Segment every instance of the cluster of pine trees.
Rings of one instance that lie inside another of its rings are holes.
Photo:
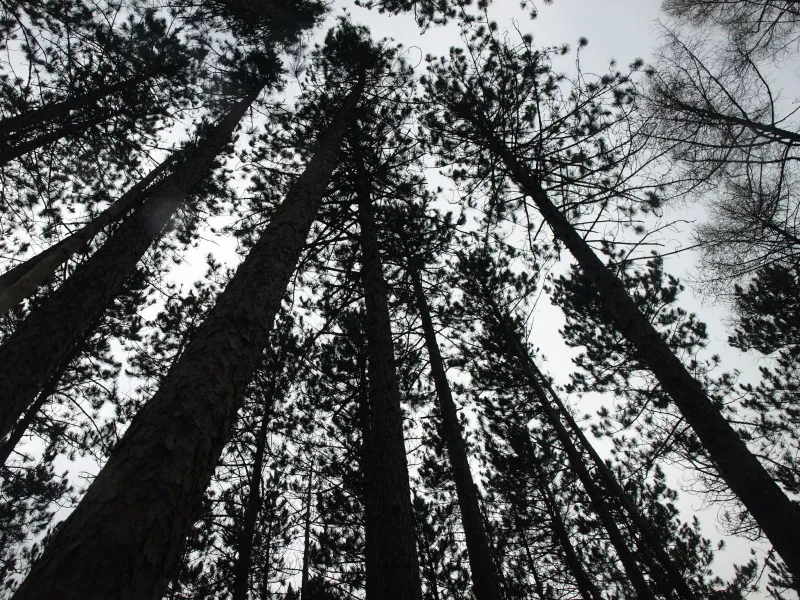
[[[6,598],[401,600],[738,600],[755,593],[786,600],[800,592],[800,212],[795,174],[800,125],[770,84],[769,69],[797,55],[800,13],[794,0],[664,0],[664,10],[676,18],[653,62],[591,75],[576,61],[560,72],[568,47],[538,47],[527,32],[502,30],[488,18],[490,6],[457,0],[368,0],[359,4],[392,15],[411,12],[420,28],[459,27],[462,45],[417,67],[393,40],[379,40],[345,16],[333,21],[321,0],[0,0],[0,456],[0,593]],[[693,201],[709,206],[709,219],[693,232],[708,290],[733,307],[729,345],[768,358],[754,382],[723,370],[702,320],[679,306],[683,287],[649,243],[661,233],[657,218]],[[770,549],[741,560],[730,577],[719,577],[715,544],[678,507],[672,472],[691,473],[693,500],[716,508],[726,532]],[[576,350],[568,385],[557,386],[546,369],[547,338],[534,309],[547,300],[564,313],[563,341]],[[204,276],[189,287],[173,276],[175,266],[210,236],[236,246],[228,264],[209,255]],[[584,395],[596,416],[590,432],[572,402]],[[431,185],[432,169],[448,175],[452,190]]]

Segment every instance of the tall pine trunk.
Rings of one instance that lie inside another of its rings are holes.
[[[104,228],[120,219],[135,206],[147,199],[146,190],[174,163],[176,155],[172,155],[149,173],[129,190],[88,223],[62,240],[0,276],[0,316],[31,295],[40,285],[55,274],[58,268],[89,243]]]
[[[383,276],[369,185],[364,179],[364,166],[359,164],[358,218],[362,256],[361,278],[365,296],[370,412],[369,458],[370,472],[365,485],[367,516],[375,541],[375,599],[421,600],[421,584],[403,428],[400,394],[396,371],[387,293],[387,284]]]
[[[64,100],[50,103],[34,109],[0,120],[0,136],[6,136],[12,133],[40,127],[52,121],[58,120],[68,116],[71,112],[93,106],[105,98],[114,95],[131,91],[155,75],[155,73],[147,73],[113,84],[102,86],[84,94],[73,96]]]
[[[261,492],[264,461],[272,407],[275,403],[276,379],[277,373],[273,378],[270,385],[256,439],[256,448],[249,485],[247,501],[243,518],[242,528],[237,541],[237,555],[233,569],[234,582],[232,594],[232,600],[246,600],[249,590],[250,574],[252,566],[252,557],[253,541],[259,513],[262,507],[262,496]]]
[[[285,199],[183,353],[170,370],[157,393],[137,414],[112,456],[91,485],[82,501],[62,526],[14,597],[18,600],[54,598],[65,600],[143,600],[160,598],[178,560],[184,540],[193,523],[240,404],[269,340],[269,333],[336,164],[341,143],[365,85],[364,76],[334,118],[303,174],[295,180]]]
[[[229,142],[236,127],[258,94],[254,93],[239,101],[187,159],[183,161],[174,174],[160,183],[147,200],[124,221],[103,245],[84,263],[39,307],[34,310],[0,348],[0,436],[5,436],[26,409],[35,399],[39,391],[65,357],[91,333],[90,327],[107,309],[152,243],[158,239],[191,190],[207,176],[216,158]]]
[[[468,554],[475,598],[479,600],[499,600],[501,596],[487,537],[483,525],[476,487],[473,481],[464,440],[458,418],[457,412],[436,338],[436,334],[429,308],[420,277],[419,272],[412,266],[410,270],[416,304],[420,317],[443,424],[443,431],[453,472]]]
[[[606,531],[626,574],[628,579],[640,600],[654,600],[654,596],[644,577],[639,565],[636,561],[603,497],[602,491],[596,484],[562,422],[551,405],[539,381],[531,367],[532,360],[505,317],[494,303],[491,307],[493,313],[493,317],[501,328],[512,351],[537,399],[547,422],[551,426],[567,456],[570,466],[581,482],[590,500],[592,507]]]
[[[664,549],[663,542],[652,528],[633,500],[626,492],[608,466],[602,459],[586,437],[582,430],[561,400],[546,377],[539,370],[535,363],[531,362],[531,368],[538,376],[543,385],[549,393],[560,415],[564,417],[569,427],[577,438],[580,446],[586,451],[603,479],[619,501],[632,521],[640,531],[644,540],[655,556],[665,573],[668,584],[683,600],[694,600],[695,596],[684,577],[680,573],[677,566]]]
[[[597,256],[585,240],[551,201],[536,175],[522,164],[509,148],[491,131],[483,129],[472,113],[461,111],[462,115],[476,126],[488,149],[502,160],[521,190],[531,197],[555,235],[571,252],[584,274],[591,282],[605,308],[614,319],[621,333],[636,349],[641,360],[652,372],[698,437],[724,480],[752,515],[795,577],[800,578],[800,509],[775,482],[706,394],[701,384],[691,375],[650,322],[644,317],[621,283]]]

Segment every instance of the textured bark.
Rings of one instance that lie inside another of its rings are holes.
[[[313,464],[313,457],[309,470],[308,481],[306,495],[306,508],[304,520],[304,537],[303,556],[301,586],[301,599],[308,599],[309,590],[310,568],[310,546],[311,524],[312,501]]]
[[[424,336],[443,424],[443,431],[453,472],[468,554],[475,597],[478,600],[499,600],[501,596],[486,533],[484,529],[477,494],[469,465],[466,448],[442,357],[437,343],[435,330],[428,305],[418,271],[412,267],[410,271],[417,309],[420,315]]]
[[[606,504],[601,491],[590,474],[581,456],[555,410],[552,406],[532,366],[533,361],[509,325],[505,317],[496,306],[492,306],[493,317],[501,327],[508,343],[513,347],[513,351],[537,399],[547,421],[552,428],[567,455],[571,468],[581,482],[601,523],[608,534],[610,542],[616,551],[628,579],[640,600],[654,600],[654,596],[645,579],[642,572]]]
[[[0,279],[0,284],[5,280],[6,285],[0,286],[0,316],[26,298],[32,295],[40,285],[55,274],[58,268],[89,243],[99,232],[112,223],[120,219],[136,205],[144,201],[147,197],[146,192],[153,182],[161,176],[174,161],[175,154],[163,162],[91,221],[67,237],[6,273]]]
[[[196,516],[238,408],[269,341],[269,333],[321,202],[337,159],[339,147],[364,86],[363,82],[348,96],[303,174],[297,178],[267,227],[222,294],[178,361],[173,365],[157,393],[136,415],[116,450],[14,596],[16,600],[56,598],[63,600],[154,600],[162,597],[167,581],[178,560],[186,536]]]
[[[66,117],[73,111],[83,109],[96,104],[104,98],[123,92],[131,91],[152,77],[154,73],[142,75],[110,85],[100,87],[85,94],[74,96],[62,101],[48,104],[36,109],[29,110],[17,115],[0,120],[0,136],[5,136],[12,133],[43,126],[49,122]]]
[[[31,139],[15,144],[3,147],[0,147],[0,167],[22,156],[66,137],[82,133],[83,131],[109,118],[112,114],[108,112],[77,122],[65,125],[51,132],[39,135]]]
[[[399,388],[396,371],[387,295],[387,285],[383,276],[372,206],[367,183],[360,178],[358,218],[361,231],[362,268],[361,275],[365,297],[370,409],[370,478],[366,481],[365,494],[369,496],[367,520],[373,527],[376,557],[375,597],[379,600],[386,598],[401,600],[421,600],[422,595],[405,446]]]
[[[243,519],[242,528],[237,543],[237,555],[234,565],[234,582],[232,596],[232,600],[246,600],[249,588],[250,574],[252,563],[252,554],[253,540],[259,512],[262,504],[262,496],[261,492],[264,460],[272,408],[274,402],[275,382],[274,377],[268,399],[269,406],[265,406],[258,432],[256,442],[256,448],[249,485],[247,502]]]
[[[619,500],[629,516],[640,532],[644,540],[655,556],[665,573],[668,585],[684,600],[694,600],[695,596],[684,577],[680,573],[677,566],[666,553],[662,541],[639,510],[635,503],[622,487],[610,469],[596,451],[572,416],[561,401],[550,383],[538,369],[537,365],[531,364],[532,368],[538,375],[540,380],[549,392],[558,412],[562,415],[578,440],[581,447],[587,452],[606,483]]]
[[[531,197],[555,235],[570,251],[598,294],[605,308],[614,319],[620,331],[636,349],[642,362],[651,370],[702,443],[724,480],[752,515],[795,577],[800,577],[800,508],[786,496],[709,398],[701,385],[670,350],[666,342],[639,310],[621,283],[596,255],[589,245],[552,202],[535,174],[523,165],[505,144],[492,131],[480,130],[487,148],[503,160],[507,168],[523,192]],[[472,114],[464,115],[480,128]]]

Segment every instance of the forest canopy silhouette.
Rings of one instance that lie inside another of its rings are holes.
[[[0,1],[0,594],[5,599],[438,600],[790,600],[800,597],[800,212],[796,173],[800,120],[776,79],[800,54],[800,13],[794,0],[664,0],[652,58],[598,72],[584,67],[589,41],[541,46],[531,32],[555,13],[523,1],[524,21],[497,23],[487,0],[360,0],[352,4],[432,36],[447,28],[459,41],[444,55],[378,37],[346,11],[320,0],[4,0]],[[723,538],[752,549],[722,565]],[[687,309],[689,292],[716,307],[701,316]],[[742,373],[726,361],[735,352],[758,366]],[[726,342],[708,332],[715,313],[725,331]],[[675,274],[689,263],[695,273],[688,283]],[[674,250],[663,240],[674,234],[687,242]],[[686,506],[704,506],[702,520]]]

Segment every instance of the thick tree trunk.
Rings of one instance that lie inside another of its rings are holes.
[[[642,362],[651,370],[693,430],[714,462],[721,476],[750,512],[795,577],[800,577],[800,508],[782,491],[706,394],[702,386],[687,370],[653,326],[641,313],[621,283],[596,255],[589,245],[551,201],[535,174],[525,167],[493,132],[481,130],[488,149],[501,158],[522,191],[531,197],[557,238],[569,249],[583,272],[592,283],[608,313],[613,317],[620,331],[636,349]]]
[[[79,134],[93,126],[104,121],[110,117],[111,113],[107,112],[79,122],[70,123],[59,128],[51,132],[45,133],[28,140],[8,146],[0,147],[0,167],[24,155],[55,142],[65,137]]]
[[[310,571],[310,539],[311,535],[312,495],[313,486],[312,488],[314,466],[312,457],[309,469],[308,481],[306,495],[306,507],[304,521],[304,536],[303,557],[301,583],[301,600],[307,599],[310,593],[309,587]]]
[[[143,600],[160,598],[179,557],[184,538],[191,527],[241,401],[269,340],[269,333],[336,164],[339,148],[364,87],[364,78],[354,91],[348,96],[303,174],[297,178],[267,227],[222,294],[179,360],[173,365],[156,395],[138,412],[109,461],[96,478],[79,505],[62,526],[15,595],[16,600],[55,598],[63,600]]]
[[[502,314],[497,306],[492,306],[493,317],[501,327],[506,337],[506,341],[513,347],[513,351],[536,397],[548,423],[552,428],[567,455],[571,468],[581,482],[601,523],[608,534],[609,540],[616,551],[627,577],[640,600],[656,600],[646,581],[643,574],[605,502],[601,491],[594,481],[566,429],[551,405],[543,388],[531,366],[532,360],[524,347],[509,325],[506,317]]]
[[[558,411],[565,419],[569,427],[577,438],[581,447],[586,450],[605,482],[616,496],[639,531],[647,544],[664,570],[669,586],[684,600],[694,600],[695,596],[684,577],[680,573],[677,566],[668,555],[665,550],[662,541],[652,528],[633,500],[624,490],[612,472],[588,440],[580,427],[561,401],[552,386],[535,364],[531,363],[532,368],[549,393]]]
[[[487,537],[483,525],[476,487],[473,481],[468,459],[466,448],[446,372],[436,338],[436,334],[428,305],[418,271],[411,267],[410,274],[412,280],[416,305],[420,315],[423,332],[443,423],[443,431],[453,472],[470,565],[474,592],[476,600],[499,600],[501,596]]]
[[[234,582],[232,596],[232,600],[246,600],[248,594],[252,561],[252,555],[253,541],[257,522],[262,503],[262,497],[261,493],[264,459],[272,409],[275,400],[274,396],[276,385],[273,377],[270,391],[256,438],[256,448],[249,485],[247,502],[243,519],[242,527],[237,544],[237,555],[233,569]]]
[[[87,224],[56,244],[0,276],[0,315],[4,314],[23,300],[32,295],[40,285],[55,274],[58,268],[89,243],[99,232],[112,223],[120,219],[135,206],[147,199],[147,190],[166,170],[175,161],[175,154],[168,158]]]
[[[113,301],[147,249],[161,234],[183,202],[188,192],[207,175],[216,157],[230,141],[232,133],[256,97],[255,93],[236,104],[198,149],[173,175],[161,182],[145,203],[132,213],[97,251],[84,263],[38,308],[34,310],[0,348],[0,436],[6,435],[22,413],[35,399],[40,389],[71,350],[90,334],[91,327]]]
[[[73,111],[83,109],[97,103],[104,98],[117,94],[133,90],[152,77],[154,73],[140,75],[127,80],[95,89],[85,94],[74,96],[62,101],[52,103],[0,120],[0,137],[28,129],[41,127],[49,122],[66,117]]]
[[[371,412],[369,446],[370,452],[370,477],[365,486],[365,492],[370,498],[366,505],[372,512],[367,519],[374,527],[377,574],[375,580],[376,599],[421,600],[421,585],[412,509],[399,389],[396,372],[386,285],[379,256],[378,243],[368,184],[360,177],[358,218],[361,234],[362,266],[361,277],[365,296],[370,408]]]

